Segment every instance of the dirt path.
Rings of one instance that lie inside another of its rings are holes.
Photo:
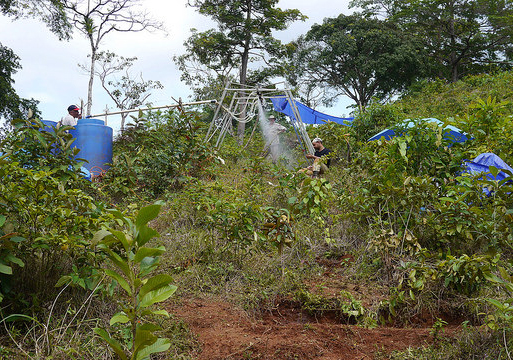
[[[202,351],[197,355],[197,359],[211,360],[224,359],[234,360],[239,359],[302,359],[307,360],[374,359],[377,353],[389,353],[394,350],[404,349],[430,343],[432,339],[429,328],[399,328],[381,327],[374,329],[366,329],[358,326],[341,324],[329,319],[315,319],[285,305],[258,319],[251,318],[243,311],[224,302],[193,299],[195,300],[186,300],[179,306],[173,306],[169,310],[188,324],[201,343]]]

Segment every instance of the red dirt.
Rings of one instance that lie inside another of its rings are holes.
[[[430,333],[433,320],[429,315],[410,320],[417,326],[413,328],[387,327],[379,327],[372,329],[346,323],[335,314],[326,311],[323,315],[312,316],[301,310],[298,303],[288,299],[283,299],[271,310],[258,317],[253,317],[243,310],[223,301],[208,299],[183,299],[182,304],[173,306],[168,310],[187,323],[200,342],[201,349],[194,359],[203,360],[237,360],[248,359],[281,360],[295,359],[308,360],[368,360],[399,350],[426,345],[433,342],[433,337]],[[343,275],[345,262],[354,260],[350,257],[343,257],[336,260],[320,260],[326,271],[305,284],[311,293],[317,293],[327,298],[336,297],[342,290],[351,293],[366,309],[373,308],[382,300],[386,298],[387,289],[367,284],[355,284]],[[457,330],[458,319],[447,319],[449,324],[445,330],[445,336],[452,336]]]
[[[242,310],[222,301],[202,300],[195,299],[186,301],[180,305],[170,309],[176,316],[186,322],[198,337],[202,350],[195,358],[208,360],[227,359],[233,360],[242,359],[300,359],[309,360],[374,359],[377,353],[387,354],[392,351],[421,346],[432,342],[429,328],[400,328],[382,327],[371,329],[337,323],[331,319],[315,319],[285,304],[272,313],[268,313],[257,319],[252,318]]]

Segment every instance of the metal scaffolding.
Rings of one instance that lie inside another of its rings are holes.
[[[205,141],[209,142],[216,137],[215,147],[219,148],[223,142],[227,133],[233,133],[233,123],[241,122],[246,123],[256,118],[254,126],[256,126],[259,120],[257,107],[259,101],[263,105],[266,100],[278,98],[286,98],[291,107],[294,117],[290,117],[290,121],[293,127],[299,142],[304,149],[311,154],[315,152],[293,97],[290,89],[265,88],[261,88],[257,86],[252,86],[228,83],[223,92],[221,99],[217,102],[217,106],[206,136]],[[227,99],[230,99],[228,105],[226,105]]]

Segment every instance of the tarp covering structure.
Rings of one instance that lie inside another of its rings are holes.
[[[426,122],[435,123],[439,126],[444,126],[444,131],[443,138],[452,142],[456,142],[460,143],[465,142],[468,138],[465,133],[461,130],[451,125],[446,125],[441,121],[435,118],[425,118],[418,121],[420,122],[424,121]],[[393,128],[389,128],[384,130],[377,134],[371,137],[368,141],[379,140],[377,139],[384,138],[385,140],[389,140],[394,137],[399,136]],[[406,119],[396,126],[398,127],[405,128],[412,128],[416,127],[418,122],[408,119]]]
[[[495,180],[500,181],[510,176],[503,171],[499,171],[496,176],[488,172],[490,171],[489,167],[493,166],[500,170],[505,169],[513,173],[513,169],[498,156],[492,153],[483,153],[479,155],[473,160],[465,162],[465,172],[473,174],[482,173],[486,173],[487,178],[491,180]]]
[[[471,174],[481,174],[485,175],[488,179],[492,180],[501,181],[511,176],[502,170],[507,170],[513,173],[513,169],[498,156],[492,153],[483,153],[479,155],[472,161],[467,161],[463,164],[464,172]],[[491,172],[490,174],[490,166],[496,167],[499,171],[495,177]],[[486,195],[490,195],[490,190],[486,187],[482,189]]]
[[[329,121],[337,123],[346,126],[351,126],[352,122],[355,119],[352,117],[344,118],[328,115],[321,112],[315,110],[295,100],[294,101],[295,105],[297,108],[300,116],[303,123],[308,124],[324,124]],[[289,102],[287,98],[279,96],[271,98],[273,105],[275,111],[282,113],[294,119],[295,119],[294,113]]]

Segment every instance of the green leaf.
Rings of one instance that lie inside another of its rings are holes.
[[[499,172],[499,169],[494,166],[490,165],[489,168],[489,172],[494,176],[492,177],[496,178]]]
[[[111,318],[109,323],[111,326],[117,323],[125,323],[129,322],[129,319],[127,315],[123,312],[120,312],[116,314]]]
[[[148,292],[153,291],[159,288],[170,284],[173,280],[171,276],[166,274],[158,274],[147,280],[146,282],[141,288],[138,295],[139,299],[142,299]]]
[[[149,257],[158,256],[165,252],[165,247],[161,246],[158,248],[151,248],[143,247],[139,248],[135,256],[133,262],[137,263],[141,262],[145,257]]]
[[[164,316],[168,318],[170,317],[169,313],[165,310],[151,310],[147,309],[143,311],[142,311],[141,315],[143,316],[154,315],[159,315]]]
[[[12,273],[12,268],[6,264],[0,263],[0,273],[11,275]]]
[[[7,262],[9,262],[17,265],[21,267],[24,267],[24,262],[19,258],[10,253],[6,255],[4,259]]]
[[[104,269],[105,273],[112,278],[117,281],[120,286],[130,295],[128,296],[132,296],[132,291],[128,282],[121,275],[114,271],[109,269]]]
[[[55,285],[55,287],[60,287],[65,284],[71,281],[71,276],[67,275],[60,277],[59,279]]]
[[[6,218],[4,215],[0,215],[0,227],[1,227],[5,224]]]
[[[113,234],[110,231],[106,230],[98,230],[94,235],[92,240],[92,244],[95,245],[106,237]]]
[[[145,296],[140,299],[139,308],[147,307],[155,303],[163,301],[167,299],[174,294],[177,288],[175,285],[168,285],[159,288],[153,291],[148,292]]]
[[[128,240],[125,233],[121,231],[113,230],[111,228],[111,233],[120,241],[124,248],[126,252],[129,252],[130,246],[130,241],[128,241]]]
[[[144,330],[139,327],[139,328],[136,329],[136,332],[134,340],[134,349],[132,358],[134,357],[133,356],[137,354],[145,347],[153,344],[156,342],[157,338],[156,336],[152,334],[152,332],[148,330]],[[138,359],[137,355],[135,358]]]
[[[139,351],[137,353],[135,360],[142,360],[149,357],[151,354],[158,353],[166,351],[170,348],[171,344],[170,340],[168,339],[162,338],[158,338],[153,344],[145,347]]]
[[[160,211],[162,204],[156,204],[150,205],[142,208],[139,212],[135,223],[136,227],[141,227],[139,226],[145,225],[150,221],[157,217]]]
[[[126,277],[130,279],[131,277],[131,272],[128,263],[123,259],[116,253],[109,249],[104,249],[104,251],[108,256],[111,261],[124,273]]]
[[[94,328],[93,332],[100,336],[103,340],[107,342],[114,351],[120,358],[122,360],[128,360],[128,359],[122,348],[121,344],[116,340],[110,337],[108,333],[103,329],[99,328]]]
[[[160,236],[159,235],[159,233],[153,229],[145,225],[143,225],[138,228],[138,231],[136,235],[136,241],[139,246],[143,246],[145,244],[154,237]]]
[[[485,300],[497,308],[501,310],[504,308],[504,304],[495,299],[486,298]]]

